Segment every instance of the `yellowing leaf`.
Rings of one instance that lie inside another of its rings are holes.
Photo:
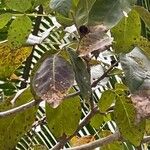
[[[32,47],[22,47],[18,49],[15,49],[13,50],[9,47],[7,42],[3,42],[5,43],[0,43],[0,59],[1,57],[0,62],[0,78],[5,78],[10,77],[13,73],[22,63],[30,54],[32,49]]]
[[[71,139],[70,144],[74,147],[75,146],[79,146],[84,144],[89,143],[95,140],[94,136],[92,135],[89,135],[81,137],[75,136]]]
[[[34,122],[37,109],[37,106],[34,106],[22,112],[16,113],[18,114],[13,114],[6,117],[0,117],[0,150],[14,150],[17,143],[24,134],[31,129],[31,127]],[[0,103],[0,112],[5,111],[9,109],[13,109],[11,108],[14,107],[14,108],[29,102],[31,101],[33,97],[31,93],[29,88],[28,88],[18,97],[14,105],[14,106],[12,106],[11,101],[11,99],[5,101]]]

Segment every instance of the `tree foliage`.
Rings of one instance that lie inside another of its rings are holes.
[[[0,146],[2,150],[6,149],[10,150],[15,149],[18,142],[26,134],[29,138],[32,131],[33,133],[31,139],[37,138],[35,133],[38,126],[40,126],[42,131],[45,124],[49,129],[49,131],[57,141],[55,147],[30,144],[27,149],[45,149],[49,148],[56,149],[61,149],[69,142],[73,149],[93,149],[97,147],[114,150],[119,149],[123,150],[130,147],[140,148],[146,142],[150,142],[144,137],[149,135],[147,131],[149,125],[150,109],[150,44],[149,40],[150,18],[150,3],[147,3],[147,7],[142,7],[139,1],[133,0],[46,0],[42,1],[38,0],[0,0],[0,54],[1,58],[0,63],[0,100]],[[79,137],[78,135],[84,126],[91,127],[96,130],[96,134],[92,133],[88,136]],[[41,120],[36,118],[37,107],[44,103],[45,112],[43,112],[44,116]],[[104,88],[103,92],[96,97],[95,94],[100,88]],[[114,129],[109,128],[109,124],[113,124]],[[111,59],[111,61],[105,61],[105,59]]]

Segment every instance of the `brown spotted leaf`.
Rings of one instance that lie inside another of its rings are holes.
[[[4,43],[0,43],[0,78],[7,78],[11,76],[14,72],[30,54],[32,50],[32,47],[22,47],[14,50],[10,48],[10,45],[9,47],[8,42],[2,42]]]
[[[106,33],[108,30],[105,26],[101,25],[96,25],[98,26],[91,26],[87,29],[89,30],[86,35],[85,32],[84,35],[81,40],[78,51],[79,55],[80,56],[84,56],[94,51],[99,50],[100,52],[106,50],[112,43],[113,39],[106,34]],[[82,35],[84,33],[79,33]]]
[[[36,95],[46,101],[54,108],[55,108],[60,104],[62,100],[66,95],[69,88],[73,85],[74,81],[74,73],[72,67],[68,61],[61,57],[56,54],[55,55],[44,57],[44,59],[41,63],[37,65],[34,72],[35,72],[31,80],[32,80],[32,89]]]

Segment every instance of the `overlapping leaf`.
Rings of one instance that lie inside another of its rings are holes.
[[[3,150],[10,150],[15,149],[15,147],[17,143],[24,134],[30,129],[31,129],[31,125],[33,124],[35,117],[35,116],[37,109],[36,107],[32,107],[32,108],[26,110],[20,113],[15,114],[13,115],[9,115],[9,116],[4,118],[0,118],[0,149]],[[12,108],[19,106],[32,100],[32,94],[30,93],[30,89],[27,89],[16,101],[15,105],[13,107],[12,104],[11,105],[10,100],[7,100],[1,103],[0,104],[0,111],[5,111]]]
[[[65,16],[68,16],[68,14],[71,8],[72,4],[72,0],[51,0],[50,3],[50,8]]]
[[[10,9],[18,11],[23,12],[27,11],[32,5],[31,4],[31,0],[4,0],[6,5],[8,5],[6,6],[10,8]]]
[[[25,16],[20,16],[22,17],[17,17],[11,24],[8,31],[8,41],[10,46],[14,48],[16,48],[20,47],[24,44],[25,44],[26,41],[30,32],[31,32],[32,27],[32,23],[29,17]]]
[[[114,48],[116,53],[126,53],[131,51],[135,46],[136,41],[140,38],[141,30],[141,26],[139,14],[134,10],[132,10],[128,15],[128,17],[124,17],[111,31],[112,31],[112,36],[114,37],[114,41],[115,41],[113,45]]]
[[[105,26],[101,25],[96,25],[98,26],[91,26],[88,28],[89,32],[90,33],[88,33],[84,36],[83,37],[81,40],[78,50],[79,56],[84,56],[94,51],[99,50],[97,51],[101,52],[107,49],[112,44],[113,38],[109,37],[106,33],[107,32],[107,28]]]
[[[124,12],[127,13],[129,12],[132,6],[135,2],[137,0],[96,0],[96,1],[93,6],[91,10],[90,9],[89,18],[89,24],[95,25],[96,24],[100,24],[102,23],[108,27],[110,27],[110,28],[116,25],[124,15]]]
[[[145,122],[136,123],[136,111],[130,99],[125,97],[126,96],[117,96],[116,100],[115,111],[114,109],[115,120],[123,137],[128,140],[133,144],[136,146],[139,146],[144,135],[145,126]]]
[[[84,98],[87,100],[89,100],[91,95],[91,86],[89,73],[88,73],[85,62],[83,62],[83,60],[79,57],[78,56],[76,52],[71,49],[69,49],[68,52],[69,53],[73,68],[75,73],[75,77],[77,84],[78,85],[81,92],[81,94],[83,97]]]
[[[70,98],[65,100],[56,108],[55,109],[49,106],[49,104],[46,104],[46,113],[48,125],[51,131],[57,138],[62,136],[65,135],[69,136],[70,135],[75,131],[79,123],[79,122],[81,115],[81,108],[80,101],[79,97],[73,97],[75,98]]]
[[[0,29],[2,29],[11,19],[12,15],[9,13],[4,13],[6,14],[1,14],[0,17]]]
[[[33,73],[32,81],[32,86],[34,93],[35,94],[39,97],[48,102],[51,106],[55,108],[56,107],[61,103],[63,99],[67,94],[68,89],[73,85],[74,81],[74,73],[71,64],[62,57],[57,54],[55,54],[55,55],[43,57],[41,63],[40,61],[37,67]]]
[[[9,47],[8,42],[2,42],[4,43],[0,43],[0,59],[1,57],[0,62],[0,78],[5,78],[10,77],[13,73],[22,63],[30,54],[32,49],[32,47],[22,47],[18,49],[13,50]]]

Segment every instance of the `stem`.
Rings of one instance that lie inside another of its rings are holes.
[[[111,143],[119,139],[120,138],[120,134],[119,131],[116,131],[115,133],[108,136],[104,138],[102,138],[98,140],[92,142],[79,146],[71,148],[67,148],[66,150],[89,150],[94,149],[98,147],[103,146],[107,144]]]
[[[98,83],[106,77],[108,73],[112,70],[114,66],[117,66],[115,65],[119,62],[116,61],[115,63],[108,68],[109,69],[105,71],[102,76],[92,83],[91,87],[93,87],[97,86]]]
[[[12,115],[12,114],[16,114],[20,112],[22,112],[38,104],[39,104],[40,101],[37,101],[33,100],[27,103],[12,109],[2,112],[0,112],[0,118]]]
[[[33,100],[29,102],[17,107],[11,109],[6,111],[0,112],[0,118],[8,116],[14,114],[25,111],[26,110],[34,106],[39,104],[42,100]],[[77,91],[77,92],[69,94],[65,97],[63,98],[66,99],[67,99],[71,97],[75,97],[75,96],[79,95],[80,91]]]
[[[22,16],[26,15],[27,16],[40,17],[48,17],[50,15],[46,14],[43,14],[33,13],[31,14],[11,14],[14,16],[19,17],[17,16]]]

